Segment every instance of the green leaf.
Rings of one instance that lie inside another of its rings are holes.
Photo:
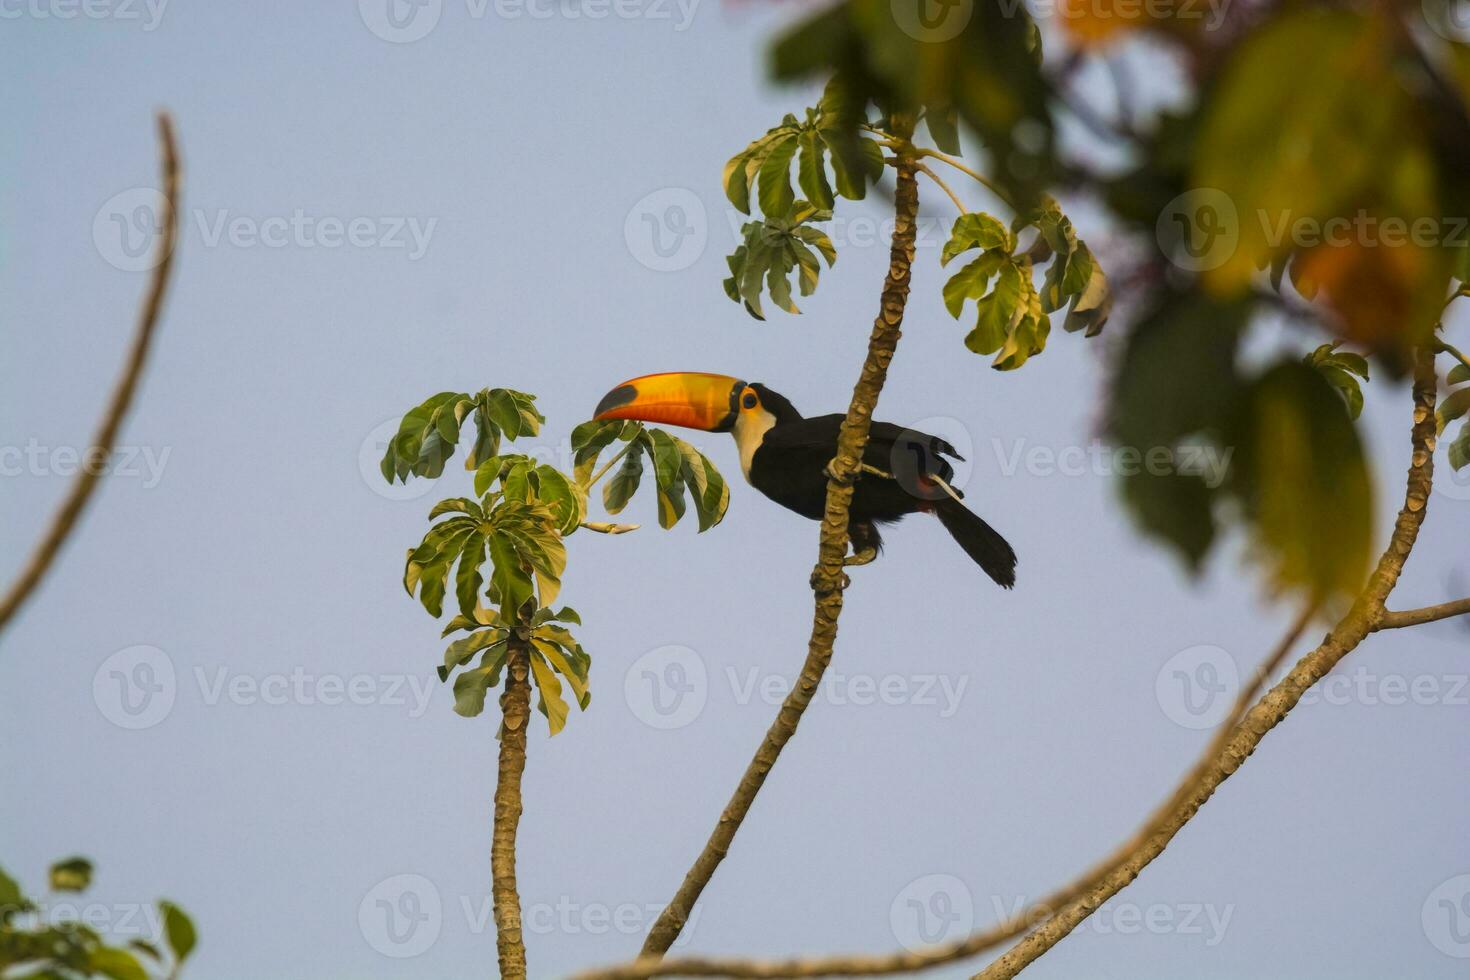
[[[1470,423],[1466,423],[1461,426],[1458,437],[1450,445],[1448,451],[1448,460],[1452,469],[1458,471],[1470,463]]]
[[[455,700],[454,711],[464,717],[475,717],[482,713],[487,695],[493,679],[498,678],[499,664],[465,670],[456,676],[453,687]]]
[[[532,655],[530,661],[539,696],[538,709],[547,717],[551,736],[560,732],[564,726],[570,710],[561,695],[561,685],[555,673],[540,656]]]
[[[1436,416],[1438,432],[1442,434],[1449,424],[1470,412],[1470,388],[1461,388],[1454,391],[1441,401],[1436,411]]]
[[[1014,249],[1015,243],[1010,233],[999,219],[985,213],[969,213],[958,216],[953,225],[951,236],[943,248],[941,255],[941,265],[945,265],[956,256],[972,248],[979,248],[983,251],[997,249],[1008,254]]]
[[[1064,330],[1071,332],[1084,331],[1084,336],[1093,337],[1101,332],[1111,314],[1112,298],[1107,281],[1100,264],[1088,254],[1090,265],[1089,276],[1086,286],[1073,300],[1063,323]],[[1079,244],[1079,250],[1085,250],[1087,246]]]
[[[1319,599],[1356,594],[1366,578],[1373,543],[1371,483],[1356,428],[1341,407],[1340,397],[1320,372],[1299,362],[1287,362],[1270,369],[1248,390],[1242,422],[1236,433],[1238,489],[1253,524],[1258,550],[1278,588],[1302,590]]]
[[[535,647],[553,668],[565,678],[570,686],[581,710],[585,709],[590,700],[590,694],[587,687],[587,678],[572,661],[567,658],[559,647],[550,641],[533,636],[532,641]]]
[[[116,980],[149,980],[147,973],[133,954],[121,948],[102,946],[95,946],[88,952],[88,967],[91,971]]]
[[[790,166],[792,158],[798,147],[798,138],[793,132],[775,140],[760,166],[758,174],[759,201],[762,212],[768,216],[780,216],[788,213],[795,199],[790,180]]]
[[[173,902],[163,901],[158,904],[163,916],[165,938],[177,961],[182,962],[186,959],[197,945],[197,933],[192,920]]]
[[[558,530],[564,535],[572,533],[576,530],[585,516],[586,503],[585,492],[552,466],[542,463],[535,471],[538,481],[538,498],[549,507],[557,519]]]
[[[642,453],[635,447],[624,458],[622,463],[603,487],[603,504],[609,514],[618,514],[623,510],[636,491],[640,483],[643,471]]]
[[[997,249],[985,252],[962,268],[946,282],[943,288],[944,303],[951,315],[957,319],[961,314],[966,299],[978,299],[984,296],[991,281],[1004,263],[1009,264],[1006,255]]]
[[[523,568],[523,558],[518,552],[508,532],[504,530],[499,530],[487,539],[493,568],[491,579],[492,593],[501,607],[501,618],[508,620],[516,620],[521,606],[533,596],[535,589],[531,575]]]
[[[966,346],[974,352],[987,355],[1002,350],[1010,335],[1013,324],[1018,323],[1022,312],[1020,307],[1023,293],[1023,278],[1020,270],[1013,262],[1005,261],[1000,265],[993,290],[978,301],[976,325],[965,339]]]
[[[433,507],[428,515],[428,519],[433,520],[447,513],[455,512],[462,513],[477,519],[482,519],[484,515],[482,509],[475,501],[464,498],[452,498],[442,500]],[[477,491],[478,494],[484,491]]]
[[[1470,382],[1470,366],[1462,363],[1453,366],[1447,377],[1448,384],[1453,385]]]
[[[931,106],[925,114],[925,121],[931,138],[936,148],[945,153],[956,156],[961,154],[957,114],[953,108],[939,109]]]
[[[486,548],[484,535],[480,533],[467,534],[460,556],[456,577],[456,596],[461,614],[465,616],[472,616],[478,603],[479,592],[483,582],[479,569],[484,560]]]
[[[507,631],[503,628],[492,628],[478,631],[453,642],[446,648],[443,665],[438,670],[441,681],[445,681],[454,669],[467,663],[479,652],[493,649],[498,645],[506,642]]]
[[[804,196],[818,208],[830,210],[834,205],[834,196],[827,179],[825,161],[825,145],[815,128],[804,128],[799,138],[798,180]]]
[[[50,888],[54,891],[63,892],[80,892],[89,887],[93,872],[93,866],[89,860],[79,857],[74,857],[51,865],[49,873]]]

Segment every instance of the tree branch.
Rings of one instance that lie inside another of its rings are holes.
[[[1372,631],[1412,549],[1423,521],[1432,485],[1436,386],[1432,355],[1426,350],[1416,354],[1412,439],[1413,450],[1405,498],[1390,541],[1362,593],[1325,639],[1249,710],[1244,709],[1271,672],[1288,653],[1308,617],[1304,615],[1257,674],[1254,684],[1239,697],[1231,718],[1221,727],[1202,757],[1165,804],[1154,812],[1131,838],[1091,872],[1037,904],[1060,910],[978,976],[976,980],[998,980],[1013,977],[1076,927],[1101,904],[1131,882],[1162,851],[1222,783],[1242,765],[1266,734],[1284,719],[1308,688],[1322,679]],[[1001,924],[919,953],[903,951],[875,956],[831,956],[764,961],[713,958],[643,959],[619,968],[581,974],[577,980],[638,980],[658,976],[801,977],[866,976],[915,971],[974,956],[1027,932],[1034,924],[1022,920]]]
[[[965,214],[967,210],[963,202],[953,191],[931,168],[924,164],[920,164],[918,170],[922,172],[935,182],[949,197],[961,214]]]
[[[703,849],[675,895],[651,929],[640,954],[644,961],[657,961],[677,939],[696,901],[720,864],[769,773],[809,705],[831,659],[847,578],[842,569],[848,548],[848,512],[876,404],[897,344],[910,285],[910,273],[915,251],[918,196],[915,159],[911,150],[901,150],[895,193],[895,225],[891,243],[890,262],[864,365],[839,432],[836,454],[830,465],[824,516],[820,530],[819,559],[811,577],[815,598],[814,620],[806,659],[796,684],[786,698]],[[906,142],[912,131],[912,123],[899,136]]]
[[[156,118],[161,149],[161,167],[166,214],[159,216],[162,229],[156,252],[157,260],[130,351],[100,425],[84,458],[97,460],[95,465],[82,466],[67,496],[13,584],[0,601],[0,632],[5,628],[23,604],[30,598],[54,561],[88,503],[111,456],[120,427],[132,403],[149,352],[169,284],[178,224],[179,163],[172,121],[168,115],[162,113]]]
[[[1423,624],[1457,616],[1470,614],[1470,597],[1460,600],[1407,611],[1393,611],[1385,610],[1373,627],[1373,631],[1401,628]]]

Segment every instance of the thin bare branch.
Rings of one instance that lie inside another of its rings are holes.
[[[965,214],[967,210],[963,202],[946,183],[935,173],[933,169],[924,164],[920,164],[918,169],[926,175],[947,194],[961,214]]]
[[[6,627],[20,608],[34,593],[73,530],[90,499],[112,453],[120,427],[129,410],[149,354],[169,283],[178,224],[179,163],[171,117],[161,113],[157,120],[162,159],[161,165],[166,214],[159,216],[162,232],[156,247],[156,263],[128,357],[92,443],[83,457],[95,463],[81,468],[64,501],[16,579],[0,601],[0,632]]]
[[[1437,605],[1404,611],[1385,611],[1373,627],[1374,631],[1409,627],[1463,615],[1470,615],[1470,597]]]

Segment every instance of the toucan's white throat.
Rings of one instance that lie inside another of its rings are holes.
[[[754,453],[762,443],[766,434],[776,423],[776,417],[762,406],[758,410],[740,412],[731,431],[737,446],[742,473],[749,484]]]

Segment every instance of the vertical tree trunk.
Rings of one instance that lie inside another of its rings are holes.
[[[508,645],[505,686],[500,699],[503,718],[501,733],[491,853],[493,902],[501,980],[525,980],[527,973],[515,864],[518,823],[522,813],[521,782],[525,764],[530,702],[529,659],[525,640],[512,637]]]
[[[843,569],[849,541],[848,513],[874,410],[898,341],[910,284],[910,272],[915,249],[918,196],[915,158],[900,151],[895,192],[895,226],[879,312],[871,332],[867,356],[839,434],[836,456],[830,466],[824,517],[820,529],[819,559],[811,578],[815,599],[814,620],[806,659],[800,675],[721,816],[717,826],[675,896],[656,921],[642,949],[641,956],[661,957],[679,936],[695,904],[725,855],[767,776],[810,703],[831,660],[847,579]],[[906,140],[913,130],[911,124],[899,136]]]

